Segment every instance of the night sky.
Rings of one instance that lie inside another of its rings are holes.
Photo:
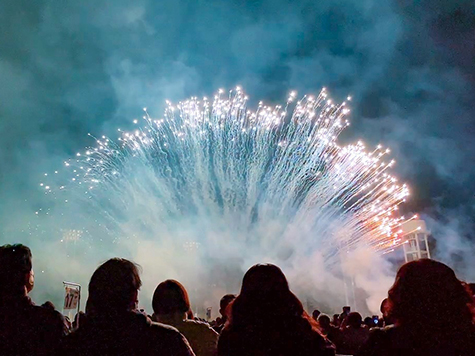
[[[365,0],[343,1],[151,1],[51,1],[2,0],[0,14],[0,243],[11,242],[42,201],[42,193],[38,186],[42,173],[61,167],[62,161],[92,142],[86,133],[114,135],[117,127],[128,125],[133,118],[141,116],[144,105],[157,116],[162,112],[165,98],[176,101],[192,95],[210,95],[218,89],[241,85],[254,100],[263,99],[270,103],[283,101],[291,89],[300,94],[317,93],[324,85],[337,102],[352,94],[351,126],[341,140],[351,142],[361,139],[370,147],[381,143],[390,148],[397,163],[394,173],[412,187],[412,196],[404,211],[422,213],[436,239],[439,258],[453,262],[464,274],[475,266],[473,245],[469,242],[475,225],[475,4],[472,0],[372,1]]]

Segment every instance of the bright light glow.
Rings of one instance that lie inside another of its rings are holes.
[[[366,151],[363,142],[340,147],[337,136],[349,125],[347,105],[334,104],[324,89],[318,96],[304,97],[291,105],[297,94],[291,91],[287,105],[268,106],[261,102],[256,110],[249,110],[245,94],[240,87],[228,94],[222,88],[211,100],[192,98],[174,105],[169,101],[163,118],[151,118],[144,107],[146,120],[131,132],[121,131],[119,140],[93,138],[98,147],[90,147],[64,164],[68,170],[77,172],[69,178],[67,189],[53,189],[48,194],[67,194],[61,198],[75,213],[79,211],[95,239],[109,238],[116,243],[134,238],[139,242],[173,238],[178,243],[194,241],[204,248],[229,249],[238,243],[258,249],[263,256],[276,257],[279,249],[290,246],[301,255],[318,249],[329,265],[338,260],[338,250],[350,251],[361,244],[385,252],[404,242],[399,238],[402,219],[396,215],[398,207],[409,194],[409,189],[388,173],[395,161],[382,161],[389,151],[379,145],[372,151]]]

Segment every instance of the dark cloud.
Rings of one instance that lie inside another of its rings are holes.
[[[0,134],[0,184],[2,225],[12,230],[24,220],[11,216],[34,212],[41,197],[36,187],[42,173],[55,168],[63,160],[90,142],[86,133],[112,134],[114,130],[140,114],[144,105],[156,114],[162,111],[164,98],[178,100],[190,95],[207,95],[219,88],[241,84],[254,99],[282,100],[290,89],[296,89],[301,93],[318,91],[321,86],[327,86],[337,99],[353,95],[352,126],[342,139],[352,141],[361,138],[371,146],[381,142],[391,148],[398,162],[397,174],[412,186],[414,194],[406,210],[420,211],[442,219],[455,209],[464,215],[464,223],[473,227],[475,178],[475,6],[472,1],[299,1],[134,1],[59,2],[2,1],[0,41]]]

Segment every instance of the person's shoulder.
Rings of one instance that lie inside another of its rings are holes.
[[[128,314],[130,318],[131,324],[140,329],[141,330],[145,329],[145,333],[147,329],[153,333],[171,334],[170,335],[175,333],[179,333],[175,327],[169,325],[154,321],[146,315],[142,313],[138,312],[129,312]]]
[[[188,319],[183,322],[188,326],[201,330],[210,330],[211,332],[216,333],[216,332],[208,323],[201,321]]]
[[[396,330],[394,325],[388,325],[390,326],[380,327],[374,327],[369,329],[370,335],[383,336],[392,334]]]
[[[59,324],[64,322],[64,318],[63,315],[56,310],[52,310],[44,307],[43,306],[31,305],[30,317],[35,318],[35,322],[44,323],[50,323],[55,322]]]
[[[390,344],[397,329],[392,325],[388,325],[390,326],[382,327],[375,327],[370,329],[369,334],[368,342],[371,344],[386,346]]]
[[[192,350],[188,342],[185,337],[181,334],[179,330],[172,326],[150,321],[149,328],[150,341],[156,346],[159,346],[160,350],[154,349],[159,354],[164,354],[169,353],[177,355],[188,356],[194,355]]]
[[[205,322],[199,320],[191,319],[185,319],[184,322],[191,325],[197,325],[199,327],[204,326],[209,327],[207,326],[210,325]]]
[[[149,326],[150,329],[152,333],[157,333],[165,335],[175,336],[180,335],[180,333],[178,329],[172,326],[165,324],[160,323],[158,322],[150,321]]]

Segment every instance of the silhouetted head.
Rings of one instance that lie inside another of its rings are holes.
[[[141,280],[139,274],[138,266],[134,263],[128,260],[120,258],[112,258],[98,267],[92,276],[89,285],[89,297],[87,303],[87,313],[100,314],[106,314],[112,312],[121,312],[134,309],[136,305],[138,297],[138,291],[141,286]]]
[[[448,324],[451,324],[462,330],[472,324],[473,316],[473,299],[462,282],[458,280],[453,270],[444,264],[433,260],[421,259],[404,264],[398,271],[395,282],[388,294],[388,312],[397,324],[417,327],[446,329]],[[456,323],[447,323],[447,320],[455,320]]]
[[[383,316],[387,315],[388,311],[389,302],[387,297],[386,299],[385,297],[381,303],[380,307],[380,311]]]
[[[223,318],[226,319],[227,317],[227,309],[230,304],[236,297],[234,294],[227,294],[223,296],[220,301],[220,309],[219,311]]]
[[[369,328],[371,328],[375,326],[375,324],[373,318],[369,317],[365,317],[363,323]]]
[[[46,302],[42,304],[42,307],[47,309],[55,311],[54,310],[56,309],[54,305],[51,301],[46,301]]]
[[[234,301],[231,310],[231,323],[235,326],[257,325],[261,326],[278,323],[285,323],[290,320],[301,319],[309,319],[304,322],[308,325],[311,318],[306,314],[301,303],[295,295],[290,291],[288,283],[285,276],[279,267],[271,264],[257,264],[250,268],[244,276],[240,293]],[[311,325],[316,327],[316,322]]]
[[[317,321],[319,316],[322,313],[317,309],[315,309],[312,313],[312,318]]]
[[[244,276],[241,289],[240,296],[251,296],[255,297],[272,296],[283,294],[287,295],[290,292],[287,280],[280,268],[272,264],[258,264],[251,267]]]
[[[11,296],[24,296],[34,288],[34,273],[32,267],[32,255],[30,249],[26,246],[19,244],[13,245],[5,245],[0,247],[0,297]]]
[[[356,312],[350,312],[348,315],[347,319],[347,323],[349,327],[356,328],[360,328],[362,324],[362,317],[360,313]]]
[[[191,309],[188,294],[186,290],[182,284],[175,280],[170,279],[160,283],[156,288],[152,300],[152,306],[155,314],[160,315],[187,314],[189,313]]]
[[[318,322],[319,326],[323,329],[327,329],[329,328],[331,324],[331,320],[329,316],[325,314],[320,314],[318,318]]]
[[[334,314],[333,317],[332,322],[335,326],[339,326],[339,319],[340,315],[338,314]]]

